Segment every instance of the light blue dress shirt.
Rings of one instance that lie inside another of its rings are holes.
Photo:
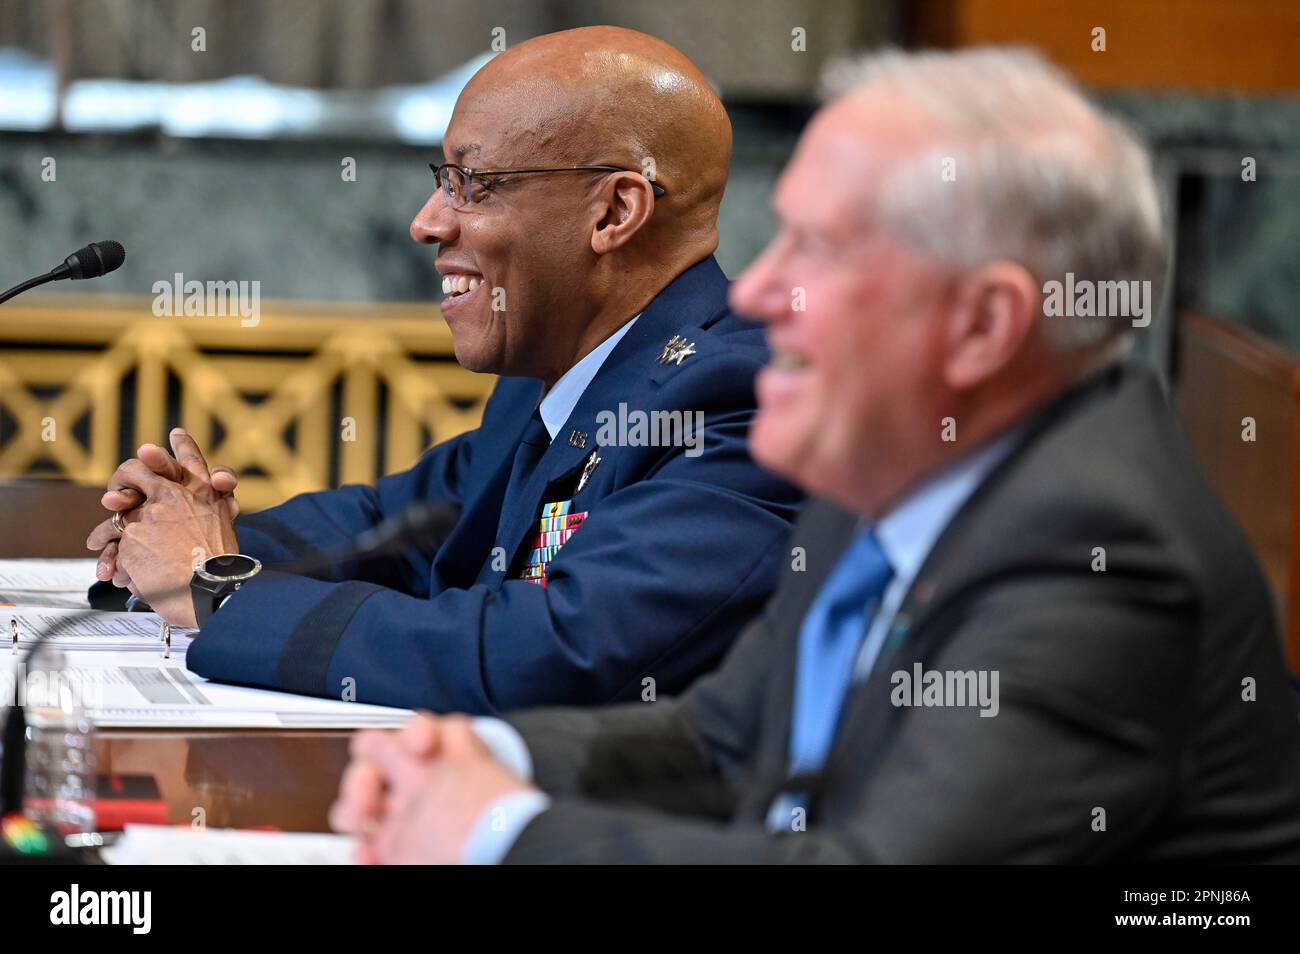
[[[628,321],[567,371],[549,390],[539,403],[538,411],[552,441],[568,419],[583,394],[609,355],[641,315],[638,314]]]
[[[954,516],[995,467],[1012,451],[1021,434],[1016,428],[958,460],[921,484],[878,521],[874,529],[895,573],[867,632],[855,666],[854,680],[866,679],[874,666],[902,602],[933,547]],[[494,801],[481,816],[462,853],[462,862],[470,864],[499,864],[528,823],[552,804],[544,793],[531,791],[511,794]],[[520,734],[503,721],[485,716],[474,720],[475,729],[498,760],[525,778],[531,779],[531,758]],[[770,816],[768,830],[784,830]]]
[[[494,800],[483,812],[462,849],[461,862],[465,864],[498,864],[531,820],[550,806],[550,798],[536,789],[507,794]],[[530,754],[521,735],[505,721],[490,717],[475,717],[471,723],[475,732],[500,764],[526,780],[531,780],[533,768]]]
[[[948,466],[909,494],[876,523],[875,532],[895,574],[881,598],[880,605],[869,627],[855,666],[854,680],[867,678],[872,669],[903,601],[935,543],[957,512],[986,478],[990,471],[1010,453],[1018,440],[1019,430],[1012,430]]]

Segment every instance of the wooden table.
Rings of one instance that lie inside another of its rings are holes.
[[[273,828],[289,831],[329,831],[327,816],[348,758],[349,732],[296,730],[100,730],[96,739],[100,771],[127,774],[149,774],[155,778],[167,807],[169,823],[212,827]]]

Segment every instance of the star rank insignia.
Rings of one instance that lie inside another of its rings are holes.
[[[584,489],[594,471],[601,461],[598,452],[594,451],[587,460],[580,475],[577,485],[574,491],[575,496]]]
[[[697,354],[693,344],[680,336],[675,335],[665,345],[658,358],[658,363],[664,364],[673,363],[679,365],[687,356]]]

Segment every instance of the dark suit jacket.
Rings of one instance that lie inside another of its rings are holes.
[[[585,862],[913,862],[1275,861],[1300,857],[1300,731],[1265,582],[1247,544],[1202,478],[1150,371],[1113,367],[1052,404],[1027,425],[1023,440],[965,504],[936,543],[899,611],[892,638],[869,679],[853,686],[824,772],[800,784],[814,792],[806,830],[771,836],[763,830],[763,817],[785,774],[798,629],[807,607],[854,531],[854,517],[825,503],[809,503],[792,540],[807,551],[807,572],[786,571],[776,597],[719,668],[678,700],[586,711],[542,710],[509,717],[528,742],[539,782],[557,801],[526,828],[506,860]],[[998,670],[1001,710],[989,719],[973,708],[905,708],[891,704],[892,672]],[[1105,548],[1105,571],[1094,571],[1095,547]]]
[[[767,356],[760,327],[733,314],[726,305],[727,280],[711,257],[682,273],[657,296],[606,359],[567,421],[518,492],[507,497],[508,477],[541,391],[540,381],[502,378],[477,429],[430,449],[413,468],[376,484],[303,495],[237,522],[242,550],[270,563],[333,550],[418,499],[448,501],[462,509],[457,526],[435,554],[408,552],[392,558],[338,566],[322,579],[263,571],[214,614],[188,652],[188,666],[208,678],[339,698],[352,686],[359,701],[480,713],[530,705],[599,704],[638,698],[648,678],[659,692],[677,692],[716,664],[773,592],[801,495],[751,461],[745,442],[755,407],[752,378]],[[704,415],[703,451],[633,442],[651,435],[630,430],[623,445],[600,447],[602,411],[617,416],[621,404],[635,412]],[[587,517],[548,565],[546,587],[519,578],[546,503],[566,500]],[[659,360],[673,335],[689,340],[695,352],[676,361]],[[579,492],[580,474],[594,453],[601,460]]]

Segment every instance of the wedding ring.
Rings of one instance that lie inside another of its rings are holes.
[[[124,535],[126,526],[123,515],[123,511],[113,512],[111,519],[111,523],[114,529],[118,532],[119,536]]]

